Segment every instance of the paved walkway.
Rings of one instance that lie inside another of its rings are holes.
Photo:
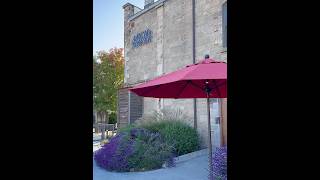
[[[202,155],[183,162],[177,163],[176,167],[170,168],[164,168],[156,170],[144,172],[129,172],[125,173],[109,172],[97,166],[93,159],[93,180],[208,180],[208,159],[207,155]]]

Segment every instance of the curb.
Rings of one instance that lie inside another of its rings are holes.
[[[184,162],[200,156],[207,155],[208,153],[208,149],[206,149],[208,148],[204,149],[190,153],[174,158],[174,160],[176,164]],[[93,151],[93,156],[95,152],[96,151]],[[97,148],[96,152],[98,150]]]
[[[200,156],[207,155],[208,153],[208,149],[206,149],[208,148],[204,149],[190,153],[174,158],[175,162],[178,163],[184,162],[189,160]]]

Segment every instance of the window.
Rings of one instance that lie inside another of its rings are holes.
[[[222,44],[223,42],[223,47],[226,48],[227,48],[227,2],[225,2],[222,6],[222,30],[223,34],[222,35],[223,40]]]

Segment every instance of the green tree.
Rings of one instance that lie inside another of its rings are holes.
[[[108,115],[112,112],[116,112],[117,106],[117,92],[118,88],[122,87],[123,83],[124,75],[124,65],[123,48],[114,48],[108,51],[110,52],[103,51],[99,51],[96,56],[93,57],[93,105],[95,110],[97,111],[98,117],[101,120],[108,123]]]

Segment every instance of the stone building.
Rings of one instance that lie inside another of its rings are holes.
[[[178,108],[190,117],[189,124],[197,129],[201,137],[203,147],[207,147],[207,118],[206,99],[167,99],[145,98],[137,96],[133,93],[129,92],[127,88],[154,78],[160,75],[167,74],[185,66],[199,61],[207,54],[214,59],[227,62],[227,0],[159,0],[154,2],[153,0],[145,0],[145,5],[143,9],[132,4],[128,3],[123,6],[124,12],[124,45],[125,67],[125,88],[120,89],[118,93],[119,102],[118,107],[118,122],[120,127],[133,122],[144,114],[147,114],[165,107]],[[213,142],[216,147],[227,143],[227,116],[226,111],[227,103],[227,99],[211,99]],[[223,120],[219,123],[221,114]]]

